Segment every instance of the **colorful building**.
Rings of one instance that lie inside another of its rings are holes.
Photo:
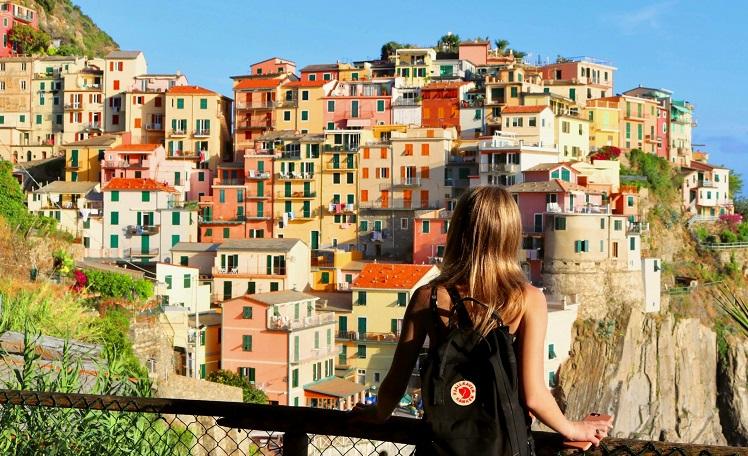
[[[392,79],[374,79],[366,80],[338,81],[324,99],[324,129],[329,130],[369,128],[375,125],[386,125],[392,123],[392,111],[391,107],[392,95]]]
[[[431,48],[402,48],[395,51],[393,58],[395,66],[396,87],[422,87],[428,83],[431,77],[435,75],[434,62],[436,59],[436,51]]]
[[[111,52],[104,57],[103,79],[102,84],[103,89],[104,119],[102,119],[102,129],[107,132],[120,131],[125,131],[128,123],[126,119],[130,114],[126,111],[125,92],[135,84],[136,77],[147,73],[147,64],[144,54],[140,51],[115,50]]]
[[[10,40],[10,34],[13,28],[17,25],[25,25],[37,30],[39,29],[38,19],[38,15],[35,10],[12,2],[2,2],[0,5],[0,38],[2,39],[0,49],[0,58],[8,57],[17,55],[19,50],[16,43]]]
[[[275,114],[276,123],[275,129],[281,131],[294,131],[303,134],[312,133],[321,134],[325,126],[323,114],[326,96],[335,85],[337,81],[313,80],[315,81],[301,80],[285,84],[282,89],[282,98],[278,101]]]
[[[29,212],[53,218],[58,221],[58,228],[69,233],[76,239],[82,239],[85,224],[90,216],[100,215],[102,209],[100,184],[96,182],[84,181],[76,182],[54,181],[32,192],[27,195],[27,204]]]
[[[236,151],[240,153],[246,149],[254,147],[255,140],[265,133],[275,128],[276,120],[275,116],[277,103],[283,99],[282,85],[297,80],[293,72],[282,72],[282,73],[239,76],[231,77],[234,81],[233,85],[235,105],[234,126],[234,146]],[[259,66],[256,70],[263,70]]]
[[[264,75],[285,74],[293,74],[296,70],[296,64],[292,61],[278,57],[274,57],[252,64],[250,67],[250,75],[256,75],[260,76]]]
[[[554,146],[533,146],[522,144],[513,136],[496,132],[490,139],[480,140],[478,146],[478,175],[469,175],[470,187],[481,185],[493,185],[510,186],[522,182],[522,172],[540,164],[558,162],[558,152]]]
[[[461,109],[463,104],[468,104],[467,92],[474,88],[474,84],[469,82],[459,81],[447,81],[445,82],[433,82],[428,84],[421,88],[422,104],[421,126],[425,127],[446,128],[454,128],[460,133],[462,125]],[[482,112],[479,118],[482,119]]]
[[[121,135],[110,134],[106,135],[96,136],[86,139],[66,144],[61,147],[61,153],[65,155],[65,180],[70,182],[83,181],[100,181],[102,172],[101,163],[105,156],[106,151],[129,140],[128,135]]]
[[[733,213],[734,209],[733,201],[729,192],[729,169],[691,160],[688,166],[681,167],[680,173],[683,178],[681,188],[684,210],[693,215],[712,217],[716,217],[720,215]]]
[[[181,159],[195,161],[198,167],[215,170],[220,161],[233,158],[230,131],[232,104],[230,99],[212,91],[196,86],[175,86],[166,91],[166,107],[165,111],[166,129],[166,143],[167,157],[171,159]]]
[[[549,106],[507,106],[502,109],[501,113],[501,117],[503,124],[501,131],[503,135],[515,138],[518,143],[533,146],[551,148],[555,148],[558,143],[556,141],[556,123],[555,116]]]
[[[443,261],[445,246],[452,212],[445,209],[437,209],[439,210],[416,211],[413,224],[413,241],[412,264],[437,264]]]
[[[74,72],[63,73],[63,98],[61,102],[64,108],[63,121],[63,143],[82,141],[90,137],[101,135],[104,131],[105,100],[104,81],[104,62],[99,60],[88,61]]]
[[[222,303],[222,368],[238,373],[260,388],[267,394],[271,404],[301,406],[346,410],[363,399],[364,387],[335,377],[335,361],[339,350],[335,343],[335,323],[334,314],[327,312],[317,312],[315,304],[318,298],[298,291],[277,291],[273,292],[240,296]]]
[[[352,309],[350,314],[339,314],[336,339],[340,347],[339,363],[345,378],[350,378],[369,388],[378,386],[390,368],[394,351],[402,329],[402,323],[406,306],[418,288],[426,284],[438,275],[438,267],[430,265],[394,264],[375,263],[365,265],[361,273],[352,285]]]
[[[581,106],[585,106],[589,100],[613,96],[614,74],[617,69],[605,61],[588,57],[580,57],[568,59],[561,58],[558,62],[542,66],[541,71],[544,84],[550,92],[567,97],[576,102]]]

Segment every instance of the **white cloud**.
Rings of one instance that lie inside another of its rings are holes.
[[[609,19],[623,32],[627,34],[635,34],[643,31],[656,30],[660,28],[662,16],[674,7],[677,2],[674,0],[668,0],[628,11],[612,15]]]

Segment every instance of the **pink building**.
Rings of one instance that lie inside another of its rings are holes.
[[[375,79],[364,81],[339,81],[332,90],[328,96],[323,98],[324,102],[324,125],[327,130],[358,128],[368,128],[375,125],[392,124],[391,96],[393,79]]]
[[[490,47],[490,43],[487,41],[482,41],[477,40],[464,42],[459,44],[459,60],[465,60],[469,61],[476,66],[485,66],[488,62],[488,55]]]
[[[338,80],[340,72],[340,64],[336,63],[337,64],[315,64],[306,66],[300,70],[301,76],[301,80],[306,81],[325,81]]]
[[[295,62],[277,57],[273,57],[253,64],[250,67],[250,75],[263,75],[284,73],[291,74],[295,73],[296,69],[296,65]]]
[[[207,169],[195,169],[195,163],[191,161],[167,160],[164,148],[161,144],[123,144],[105,151],[101,163],[101,184],[105,185],[114,178],[152,179],[173,186],[186,200],[197,201],[201,195],[209,195],[211,180],[211,171]]]
[[[38,16],[34,10],[15,3],[7,2],[2,2],[0,5],[0,37],[2,41],[0,44],[0,58],[12,56],[17,54],[17,50],[15,44],[10,41],[10,33],[14,26],[19,24],[26,25],[38,30]]]
[[[413,264],[430,264],[441,263],[443,259],[449,225],[449,221],[453,212],[443,209],[428,211],[418,211],[415,215],[414,219],[413,242]]]

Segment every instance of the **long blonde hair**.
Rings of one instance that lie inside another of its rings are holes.
[[[518,255],[522,237],[522,229],[519,208],[510,194],[502,188],[494,186],[482,186],[471,189],[463,194],[456,204],[448,232],[441,273],[432,283],[446,287],[464,286],[467,290],[467,295],[487,305],[488,311],[479,305],[465,302],[475,329],[485,336],[497,326],[492,314],[497,313],[504,322],[511,322],[524,312],[524,291],[527,280],[519,264]]]

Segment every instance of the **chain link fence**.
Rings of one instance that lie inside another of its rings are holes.
[[[319,409],[191,400],[139,398],[130,397],[0,390],[0,454],[27,455],[135,455],[156,456],[177,455],[222,456],[259,455],[390,456],[415,454],[414,444],[425,435],[423,421],[406,418],[393,418],[380,425],[351,424],[345,412]],[[601,446],[587,454],[638,456],[645,455],[678,456],[707,456],[748,455],[748,448],[712,447],[608,438]],[[564,453],[558,435],[546,433],[535,433],[538,456]]]

